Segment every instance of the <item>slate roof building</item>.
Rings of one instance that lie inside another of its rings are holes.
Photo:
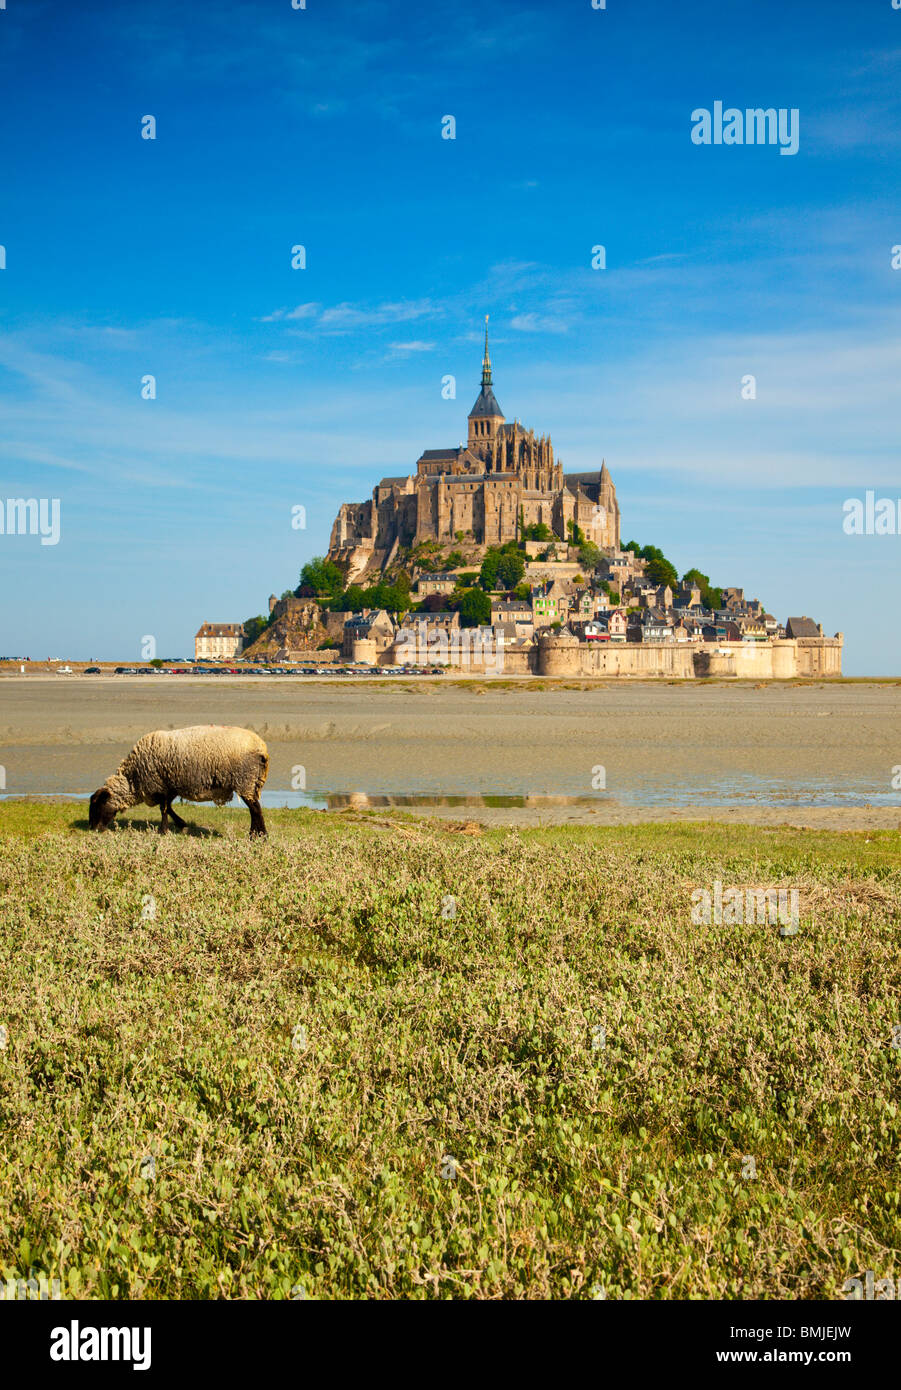
[[[789,617],[786,621],[786,637],[791,638],[802,638],[819,637],[823,635],[821,627],[808,617]]]

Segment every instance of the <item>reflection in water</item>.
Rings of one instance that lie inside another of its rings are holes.
[[[452,807],[535,808],[558,806],[593,806],[610,799],[603,795],[584,796],[541,794],[516,795],[413,793],[398,793],[382,794],[359,792],[292,792],[269,790],[262,794],[262,804],[271,807],[305,807],[334,811],[348,809],[361,810],[397,807]]]
[[[502,809],[537,809],[559,807],[712,807],[863,807],[901,807],[901,792],[868,785],[869,778],[860,777],[855,787],[846,780],[840,788],[825,779],[806,778],[802,783],[747,774],[736,774],[715,782],[700,777],[677,782],[653,778],[639,778],[616,787],[615,794],[600,791],[589,794],[535,792],[509,793],[390,792],[287,790],[268,787],[261,796],[263,806],[271,808],[306,808],[331,811],[397,808],[478,807]],[[35,788],[24,795],[26,799],[47,797],[86,800],[91,790],[77,792]],[[0,801],[22,797],[23,793],[0,793]],[[229,804],[242,806],[237,797]]]

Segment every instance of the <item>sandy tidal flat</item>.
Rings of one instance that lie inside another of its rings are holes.
[[[53,677],[0,681],[0,763],[5,769],[7,795],[86,794],[104,780],[138,737],[152,728],[232,722],[253,728],[268,741],[272,762],[267,790],[269,803],[327,805],[328,794],[354,795],[357,806],[416,797],[418,810],[459,818],[462,804],[440,805],[441,797],[466,797],[465,816],[497,823],[580,821],[591,823],[699,818],[842,828],[899,827],[901,791],[892,788],[893,768],[901,763],[901,687],[892,684],[734,685],[601,683],[583,688],[549,684],[413,679],[378,682],[296,679]],[[524,798],[523,804],[481,805],[480,797]]]

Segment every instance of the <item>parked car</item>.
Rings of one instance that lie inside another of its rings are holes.
[[[83,674],[101,674],[101,668],[97,666],[90,666],[84,669]]]
[[[63,665],[65,666],[58,667],[56,673],[59,674],[72,674],[73,672],[71,667],[67,665]]]

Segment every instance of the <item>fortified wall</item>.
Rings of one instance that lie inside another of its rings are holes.
[[[704,645],[667,643],[648,644],[580,642],[572,635],[543,635],[536,646],[503,650],[502,671],[506,675],[534,675],[565,678],[582,677],[664,678],[669,679],[723,678],[770,680],[800,677],[841,677],[843,633],[831,638],[786,639],[763,643],[730,642]],[[474,653],[459,654],[451,647],[450,668],[498,674],[496,660],[476,661]],[[355,659],[393,665],[404,658],[394,645],[376,658],[374,650],[363,652],[363,646]]]
[[[730,642],[703,645],[666,643],[580,643],[572,636],[541,637],[533,657],[535,674],[550,676],[604,676],[684,678],[709,677],[745,679],[790,679],[796,677],[818,677],[841,676],[843,633],[834,637],[786,639],[758,643]]]

